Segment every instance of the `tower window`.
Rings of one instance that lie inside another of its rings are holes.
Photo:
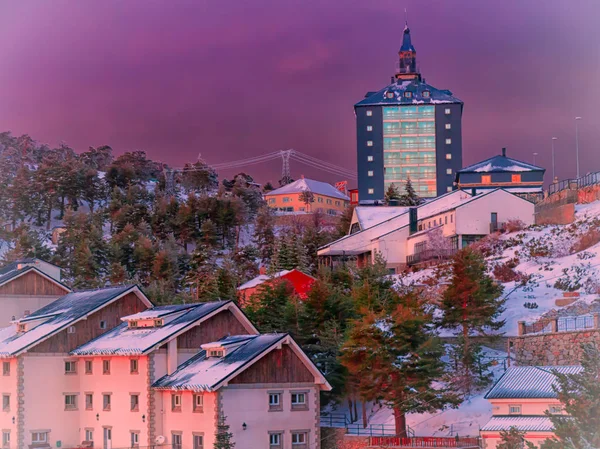
[[[447,192],[451,192],[452,191],[452,187],[450,186],[447,187]]]
[[[445,138],[445,143],[449,145],[453,142],[452,141],[451,138],[447,138],[446,140]]]
[[[366,127],[367,131],[373,131],[373,126],[371,125],[369,125]]]
[[[366,116],[372,116],[372,110],[367,110],[366,112]]]
[[[429,98],[430,96],[430,92],[428,91],[423,91],[422,96],[425,98]]]
[[[371,177],[373,177],[374,173],[372,170],[369,170],[368,172],[368,176]]]
[[[450,128],[451,130],[451,125],[452,124],[449,123],[445,124],[445,129],[449,130]]]
[[[370,155],[368,156],[367,157],[367,161],[369,162],[373,162],[373,157],[374,156]]]
[[[481,179],[481,183],[484,184],[491,184],[491,175],[482,175]]]
[[[394,97],[394,93],[392,92],[388,92],[387,91],[386,96],[389,99],[393,99]]]
[[[452,158],[452,154],[448,153],[446,155],[446,159],[449,160],[453,159]]]
[[[372,195],[373,193],[374,195],[374,190],[373,188],[369,188],[368,190],[368,194]]]
[[[368,140],[367,142],[367,146],[370,147],[374,146],[373,145],[373,141],[372,140]]]
[[[451,109],[449,108],[445,108],[445,113],[446,115],[450,115],[451,113]]]
[[[412,92],[408,91],[407,90],[404,94],[405,98],[412,98]]]
[[[513,174],[512,176],[511,174],[511,179],[512,183],[520,183],[521,181],[521,175],[519,174]]]
[[[447,168],[446,171],[447,174],[450,175],[452,174],[452,170],[451,168]]]

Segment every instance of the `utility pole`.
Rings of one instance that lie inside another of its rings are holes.
[[[576,140],[576,158],[577,174],[577,178],[581,177],[580,176],[579,154],[578,131],[578,122],[583,118],[581,117],[575,117]]]
[[[293,150],[281,150],[282,164],[282,181],[281,179],[282,186],[289,184],[291,180],[290,167],[289,163],[291,154]]]
[[[536,165],[536,157],[538,154],[539,153],[535,152],[533,154],[533,165]]]
[[[556,178],[555,171],[555,141],[559,138],[555,137],[552,137],[552,183],[554,183]]]

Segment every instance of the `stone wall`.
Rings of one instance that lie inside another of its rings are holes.
[[[369,437],[348,435],[345,432],[345,428],[329,428],[321,427],[321,449],[358,449],[367,448],[369,443]]]
[[[562,332],[558,332],[542,334],[533,334],[510,338],[511,352],[514,356],[518,365],[568,365],[579,364],[582,356],[581,344],[594,343],[600,347],[600,329],[589,329],[585,330]]]
[[[577,190],[570,190],[566,189],[547,197],[535,205],[535,224],[568,224],[574,222],[575,210],[574,206],[578,199],[578,194]]]

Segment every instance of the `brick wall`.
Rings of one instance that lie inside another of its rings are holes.
[[[509,338],[512,345],[511,353],[515,356],[518,365],[571,365],[580,363],[582,354],[581,345],[587,343],[594,343],[600,347],[600,329],[591,329],[587,330],[541,334],[527,335]]]

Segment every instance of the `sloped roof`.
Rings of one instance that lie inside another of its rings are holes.
[[[43,277],[65,289],[66,292],[71,291],[67,286],[58,280],[38,269],[34,264],[38,262],[43,262],[50,265],[56,266],[56,265],[40,260],[42,259],[29,258],[23,259],[9,263],[0,268],[0,286],[30,271],[35,271]]]
[[[556,377],[553,371],[556,371],[562,374],[573,374],[581,372],[583,368],[580,366],[515,366],[508,369],[484,397],[487,399],[510,399],[533,398],[556,398],[557,396],[551,386],[556,384]]]
[[[113,287],[75,292],[70,293],[56,300],[44,307],[22,319],[16,321],[16,323],[27,324],[29,329],[25,332],[18,332],[15,324],[0,330],[0,357],[9,357],[17,355],[49,337],[65,329],[69,326],[127,293],[136,292],[148,306],[152,305],[135,285]]]
[[[315,194],[327,196],[349,201],[350,198],[330,184],[323,182],[305,178],[301,178],[289,184],[269,192],[264,195],[266,196],[288,194],[299,194],[304,191],[308,190]]]
[[[236,307],[232,301],[218,301],[213,302],[194,304],[183,306],[170,306],[156,307],[140,313],[121,318],[124,321],[159,318],[164,318],[164,323],[161,327],[129,328],[127,322],[122,324],[93,340],[75,349],[71,354],[79,356],[94,355],[142,355],[178,335],[212,315],[228,308]]]
[[[285,276],[295,271],[309,278],[314,279],[314,277],[302,272],[302,271],[295,269],[290,270],[284,270],[269,275],[269,274],[260,275],[238,287],[238,290],[243,290],[255,287],[262,284],[267,281],[280,278]]]
[[[358,222],[362,230],[367,229],[389,219],[407,212],[409,208],[408,207],[392,206],[357,206],[354,210]]]
[[[483,426],[482,431],[495,431],[508,430],[512,427],[516,427],[520,431],[531,431],[546,432],[553,431],[554,427],[550,419],[544,416],[494,416]]]
[[[457,174],[464,173],[481,173],[504,172],[520,172],[541,171],[545,171],[545,169],[541,167],[501,155],[498,155],[463,168],[457,171]]]
[[[384,105],[394,106],[395,105],[417,105],[440,104],[462,104],[463,102],[452,94],[449,90],[440,90],[422,81],[417,79],[413,80],[399,80],[374,93],[368,93],[366,98],[355,104],[355,106]],[[411,97],[407,98],[404,93],[411,92]],[[388,92],[393,93],[393,98],[388,98]],[[429,92],[429,96],[422,96],[425,91]]]

